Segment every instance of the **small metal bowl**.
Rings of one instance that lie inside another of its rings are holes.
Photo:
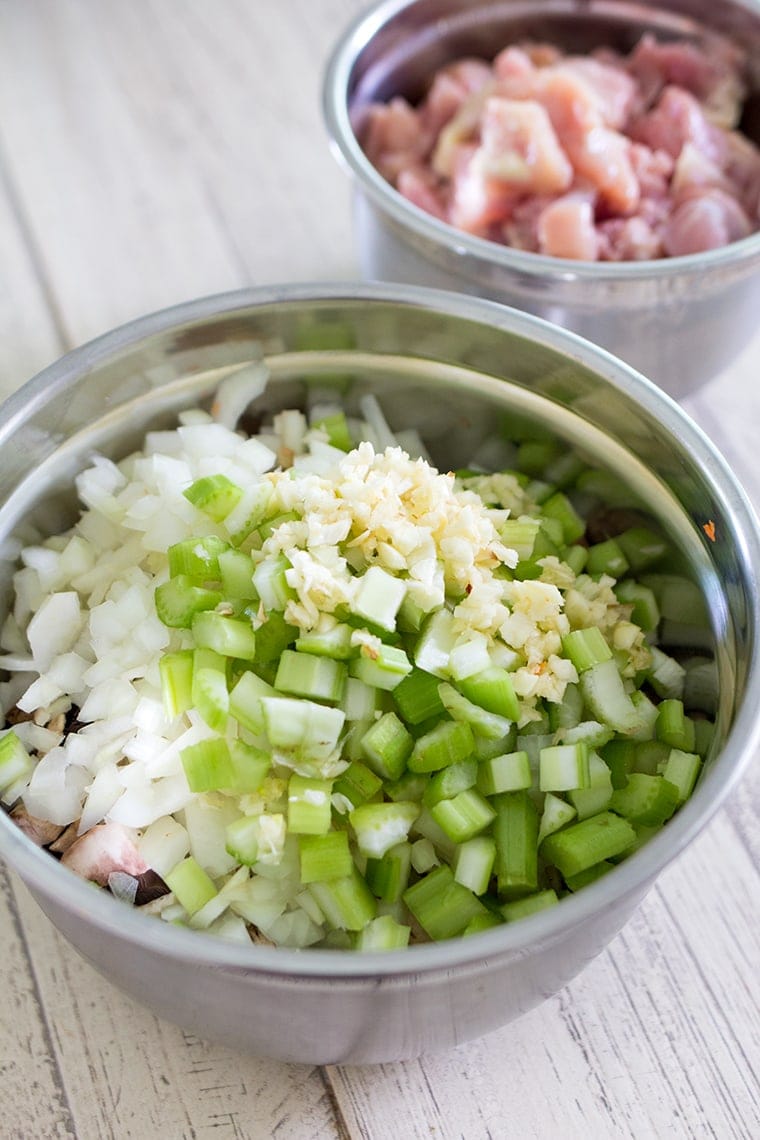
[[[73,479],[95,450],[119,458],[139,446],[148,428],[173,425],[179,410],[209,398],[225,372],[263,353],[273,379],[251,413],[305,401],[309,384],[345,379],[349,400],[360,390],[375,392],[395,429],[417,426],[442,469],[463,465],[504,416],[531,417],[625,481],[681,549],[685,568],[705,593],[718,666],[720,701],[714,747],[693,796],[658,835],[604,878],[538,915],[477,935],[385,953],[283,949],[230,943],[145,916],[82,880],[33,843],[0,810],[0,856],[22,877],[46,913],[79,952],[112,981],[157,1012],[203,1037],[283,1060],[313,1063],[391,1061],[450,1047],[507,1023],[558,990],[602,950],[630,916],[661,870],[698,835],[719,808],[760,743],[760,599],[759,595],[760,531],[735,477],[699,429],[661,391],[605,352],[533,317],[469,297],[407,287],[348,284],[249,290],[193,302],[135,321],[63,357],[5,402],[0,416],[0,621],[10,601],[12,571],[21,545],[66,528],[77,517]],[[306,350],[304,344],[329,344],[331,336],[341,349]]]
[[[618,263],[577,262],[520,251],[461,232],[413,206],[386,181],[365,156],[352,127],[352,117],[365,104],[401,95],[416,103],[437,68],[468,54],[490,59],[507,44],[528,38],[551,42],[578,53],[605,44],[628,52],[647,30],[662,38],[704,39],[705,33],[729,36],[745,48],[750,64],[752,89],[743,129],[758,136],[757,110],[760,99],[760,7],[752,0],[665,0],[474,0],[385,0],[361,16],[342,36],[328,65],[323,90],[324,111],[334,150],[356,182],[356,229],[361,271],[366,278],[438,286],[501,301],[560,324],[609,349],[679,398],[717,376],[750,341],[760,326],[760,232],[715,251],[654,261]]]

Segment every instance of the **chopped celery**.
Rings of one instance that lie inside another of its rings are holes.
[[[350,875],[353,865],[353,860],[349,847],[347,833],[343,831],[333,831],[323,834],[299,834],[300,881],[305,885],[315,882],[332,880]]]
[[[205,588],[197,585],[189,578],[184,575],[177,575],[157,587],[154,594],[156,613],[163,624],[171,628],[190,628],[194,616],[202,611],[215,609],[223,599],[219,591]]]
[[[298,632],[297,628],[287,622],[283,614],[276,610],[272,610],[266,615],[266,619],[256,628],[255,642],[254,668],[259,669],[278,662],[283,651],[291,645]]]
[[[555,866],[565,878],[586,870],[593,865],[625,852],[636,842],[636,832],[629,822],[608,810],[584,820],[573,824],[548,836],[541,844],[541,853],[546,862]]]
[[[221,522],[226,519],[241,498],[243,493],[240,487],[223,474],[217,474],[200,478],[182,492],[185,498],[215,522]]]
[[[405,948],[408,944],[412,928],[398,922],[390,915],[380,915],[373,919],[360,931],[355,944],[357,950],[366,952],[371,951],[384,951]]]
[[[5,790],[32,773],[33,762],[28,752],[15,732],[12,729],[0,737],[0,790]]]
[[[701,758],[697,755],[673,747],[662,769],[662,775],[666,781],[677,789],[679,805],[685,802],[691,795],[701,768]]]
[[[270,696],[276,696],[276,690],[251,671],[246,671],[240,677],[231,690],[229,696],[229,712],[240,724],[257,734],[262,733],[265,727],[265,723],[261,699]]]
[[[193,652],[193,667],[191,689],[193,705],[207,724],[216,731],[223,732],[226,727],[229,713],[229,696],[226,677],[226,660],[211,649],[197,648]]]
[[[577,813],[576,808],[558,796],[548,792],[544,798],[543,811],[541,817],[537,840],[537,844],[539,847],[547,836],[559,830],[574,819]]]
[[[679,789],[662,776],[634,772],[629,777],[627,785],[623,788],[615,790],[610,801],[611,809],[631,822],[649,827],[661,825],[672,815],[679,803]]]
[[[439,695],[446,710],[452,718],[469,724],[475,734],[488,739],[501,740],[506,736],[512,726],[512,721],[487,711],[467,698],[450,684],[443,682],[439,685]]]
[[[350,812],[349,818],[355,834],[358,847],[362,853],[378,860],[392,847],[406,839],[412,825],[420,814],[420,805],[413,802],[397,801],[388,803],[366,803],[355,808]]]
[[[586,565],[586,572],[594,576],[606,574],[616,578],[623,577],[629,568],[629,564],[621,548],[615,539],[608,539],[589,547]]]
[[[220,553],[217,560],[222,591],[226,599],[237,601],[254,601],[257,596],[253,583],[253,575],[254,565],[249,554],[233,548],[229,548]]]
[[[686,752],[693,752],[695,741],[694,722],[685,715],[682,701],[675,699],[667,699],[660,702],[657,711],[657,719],[655,727],[657,739],[673,748]]]
[[[520,715],[520,705],[514,690],[512,678],[509,672],[505,669],[494,666],[477,674],[468,677],[459,682],[459,689],[467,699],[482,709],[511,721],[516,721]]]
[[[428,808],[442,800],[454,798],[457,794],[474,786],[478,775],[479,766],[477,761],[473,756],[441,769],[426,780],[422,800]]]
[[[450,868],[444,865],[433,870],[404,892],[403,899],[412,914],[431,939],[439,940],[453,937],[461,933],[472,919],[487,912],[484,906],[472,891],[456,881]]]
[[[539,787],[541,791],[564,791],[589,787],[589,777],[588,746],[584,743],[577,743],[541,748],[539,755]]]
[[[474,788],[469,788],[460,792],[452,798],[440,800],[430,808],[431,815],[448,837],[457,843],[462,843],[477,835],[490,825],[497,814],[489,802]]]
[[[167,716],[173,718],[190,709],[193,705],[192,694],[193,654],[190,649],[166,654],[159,660],[159,666],[163,703]]]
[[[412,846],[408,841],[402,841],[387,849],[381,857],[368,857],[365,875],[368,886],[374,895],[380,900],[387,903],[395,903],[399,901],[408,885],[412,862]]]
[[[530,788],[532,784],[532,773],[527,751],[521,750],[503,754],[483,760],[478,767],[477,780],[477,788],[483,795],[488,796]]]
[[[571,660],[578,673],[582,674],[595,666],[612,658],[612,652],[603,635],[597,627],[591,627],[571,631],[562,638],[562,646],[564,654]]]
[[[544,890],[504,904],[500,908],[503,916],[507,922],[512,922],[536,913],[556,904],[559,900],[556,893],[552,888]]]
[[[170,546],[167,552],[170,577],[181,575],[193,581],[198,585],[204,585],[207,581],[220,581],[220,555],[231,549],[230,544],[213,534],[184,540]]]
[[[163,877],[167,885],[187,913],[192,916],[216,895],[217,891],[213,881],[206,872],[196,861],[192,856],[188,856]]]
[[[361,749],[369,767],[382,779],[393,781],[399,779],[405,769],[415,743],[413,738],[395,713],[387,712],[372,724],[361,740]]]
[[[281,654],[273,686],[277,691],[335,704],[340,701],[347,676],[345,663],[329,658],[300,653],[285,648]]]
[[[377,906],[376,901],[363,878],[355,866],[347,876],[329,881],[320,881],[309,884],[308,890],[324,915],[329,925],[335,929],[351,931],[361,931],[376,915]]]
[[[535,806],[526,790],[498,795],[492,801],[497,813],[493,826],[493,833],[496,844],[495,868],[498,893],[503,899],[514,899],[535,892],[538,886],[538,869],[537,852],[538,818]]]
[[[347,660],[354,655],[354,650],[351,644],[352,627],[345,623],[337,623],[328,629],[321,631],[303,631],[298,634],[294,647],[297,651],[315,655],[328,657],[337,660]],[[294,636],[298,631],[293,629]]]
[[[383,780],[366,766],[359,761],[355,761],[335,780],[332,793],[344,796],[354,808],[374,798],[383,786]]]
[[[472,756],[474,745],[474,739],[472,731],[466,723],[454,721],[442,721],[435,727],[416,740],[408,762],[409,770],[416,773],[433,772]]]
[[[235,770],[226,740],[220,737],[213,737],[201,741],[182,750],[180,756],[190,790],[194,792],[204,792],[233,787],[235,780]]]
[[[412,670],[412,664],[402,648],[381,644],[375,657],[361,656],[351,661],[348,667],[351,675],[378,689],[389,691],[394,690]]]
[[[393,690],[393,700],[402,718],[409,724],[414,725],[419,724],[432,717],[437,717],[443,714],[445,710],[439,694],[439,686],[440,682],[438,678],[418,668],[413,668]]]
[[[469,889],[476,895],[480,896],[487,891],[492,875],[496,854],[496,845],[494,839],[487,835],[479,835],[462,842],[457,849],[454,864],[454,876],[456,881]]]
[[[371,623],[389,631],[395,631],[395,619],[406,592],[406,582],[392,575],[378,566],[371,566],[360,579],[358,588],[352,604],[352,611],[361,617],[368,619]]]
[[[196,646],[210,649],[221,655],[251,661],[255,655],[255,635],[250,622],[232,618],[216,612],[206,611],[194,615],[192,622],[192,633]]]
[[[295,773],[291,776],[288,786],[288,826],[291,833],[301,835],[325,835],[329,831],[331,820],[331,801],[332,781],[306,777]]]

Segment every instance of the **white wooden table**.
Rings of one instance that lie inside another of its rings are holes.
[[[760,881],[760,785],[756,769],[699,841],[663,877],[623,933],[569,988],[510,1027],[449,1054],[374,1068],[310,1068],[245,1057],[189,1036],[122,996],[67,948],[14,877],[0,872],[0,1134],[2,1140],[247,1138],[373,1140],[673,1138],[760,1138]],[[359,7],[357,0],[1,0],[0,5],[0,388],[6,394],[61,352],[129,318],[190,297],[255,283],[355,276],[348,185],[329,153],[319,111],[320,76],[332,40]],[[760,338],[739,362],[689,402],[689,409],[732,461],[760,504],[757,437],[760,426]]]

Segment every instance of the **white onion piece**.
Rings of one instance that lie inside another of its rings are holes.
[[[79,634],[82,622],[82,616],[78,594],[72,590],[48,595],[30,621],[26,631],[36,667],[41,674],[46,672],[55,657],[71,649]]]
[[[163,816],[147,827],[137,842],[138,850],[145,861],[159,876],[164,876],[189,853],[190,843],[187,829],[171,816]]]
[[[215,394],[212,411],[215,420],[230,429],[234,429],[243,413],[252,401],[264,392],[269,376],[268,368],[260,361],[254,361],[228,376],[221,382]]]
[[[90,779],[86,770],[70,764],[64,750],[59,747],[51,750],[37,764],[23,798],[24,805],[30,814],[57,824],[66,825],[79,819],[82,795]]]

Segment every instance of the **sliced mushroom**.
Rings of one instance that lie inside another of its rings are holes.
[[[21,804],[9,814],[17,825],[37,846],[47,847],[54,843],[64,831],[64,827],[31,815]]]
[[[138,878],[149,869],[136,847],[132,831],[120,824],[112,822],[97,825],[71,845],[62,858],[63,863],[82,877],[103,886],[107,885],[109,876],[115,872],[123,872]]]

